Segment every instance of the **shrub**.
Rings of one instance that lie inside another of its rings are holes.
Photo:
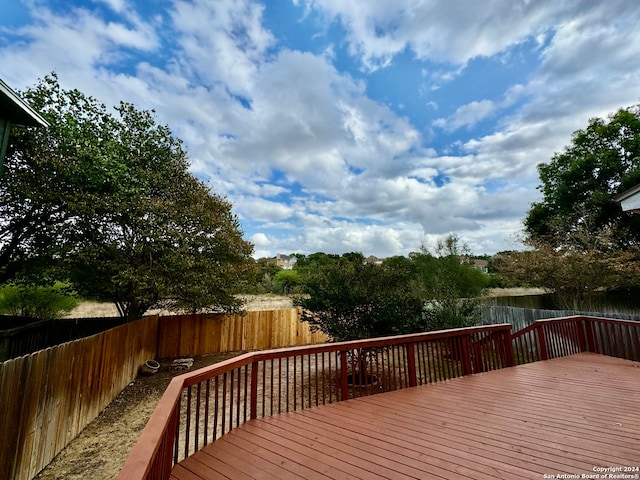
[[[57,283],[56,285],[48,287],[36,286],[28,286],[6,285],[0,289],[0,312],[17,316],[39,319],[55,319],[63,317],[74,309],[79,303],[78,299],[73,296],[68,290],[67,286],[61,283]]]

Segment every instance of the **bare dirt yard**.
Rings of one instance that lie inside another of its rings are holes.
[[[88,425],[35,479],[39,480],[107,480],[116,478],[129,452],[134,445],[173,376],[184,372],[170,372],[169,362],[161,362],[161,370],[153,376],[139,376],[124,389],[95,420]],[[266,295],[264,296],[246,296],[247,310],[265,310],[289,308],[293,305],[289,297]],[[117,311],[114,305],[95,302],[83,302],[70,316],[77,318],[109,316],[117,316]],[[191,370],[204,367],[237,355],[244,352],[227,353],[196,357]]]

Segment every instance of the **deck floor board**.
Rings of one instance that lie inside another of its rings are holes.
[[[544,475],[573,474],[594,474],[594,467],[621,466],[640,467],[640,363],[594,354],[582,353],[570,356],[342,402],[250,421],[224,436],[174,467],[172,475],[173,480],[218,479],[384,479],[467,478],[471,479],[518,478],[542,479]]]

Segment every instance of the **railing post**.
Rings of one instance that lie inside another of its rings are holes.
[[[473,350],[472,364],[474,373],[479,373],[484,372],[484,365],[482,355],[482,346],[479,339],[472,342]]]
[[[175,434],[178,429],[179,407],[179,402],[172,412],[167,427],[160,440],[161,447],[158,452],[158,458],[156,460],[158,464],[157,468],[162,478],[170,478],[171,471],[174,463],[177,463],[177,458],[174,458],[174,451],[177,452],[177,437]]]
[[[417,386],[417,382],[416,367],[415,358],[414,343],[407,343],[406,346],[407,360],[408,364],[409,386],[413,387]]]
[[[348,380],[347,378],[348,374],[347,372],[348,368],[347,353],[345,349],[340,352],[341,366],[341,400],[348,400]]]
[[[538,338],[540,350],[540,360],[547,360],[548,358],[546,343],[544,329],[543,330],[543,325],[541,325],[536,328],[536,332],[538,333]]]
[[[250,398],[250,419],[257,419],[257,401],[258,393],[257,395],[258,387],[258,362],[254,361],[252,364],[251,375]]]
[[[460,338],[460,347],[461,351],[460,354],[460,358],[462,363],[462,367],[463,375],[469,375],[473,373],[471,365],[470,353],[469,349],[468,340],[468,336],[463,334]]]
[[[516,363],[515,354],[514,352],[511,331],[511,329],[503,331],[502,338],[504,357],[503,362],[505,367],[513,367]]]
[[[586,318],[582,318],[582,323],[586,338],[587,342],[586,348],[588,352],[596,352],[596,347],[593,328],[593,324],[592,320]]]

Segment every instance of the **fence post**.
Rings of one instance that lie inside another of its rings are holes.
[[[257,419],[257,402],[258,378],[258,362],[254,361],[252,364],[251,375],[250,398],[250,419]]]
[[[348,381],[347,377],[348,373],[347,372],[348,368],[347,353],[345,349],[340,352],[341,366],[341,400],[348,400]]]
[[[412,343],[405,344],[406,348],[408,366],[409,384],[410,387],[414,387],[417,386],[417,379],[415,357],[414,344]]]
[[[470,356],[471,354],[469,350],[468,339],[468,335],[463,335],[460,337],[460,358],[462,363],[462,367],[463,375],[469,375],[473,373],[471,365],[471,361]]]
[[[538,338],[540,350],[540,360],[546,360],[548,359],[546,343],[544,329],[543,330],[543,325],[538,325],[535,330],[538,334]]]

